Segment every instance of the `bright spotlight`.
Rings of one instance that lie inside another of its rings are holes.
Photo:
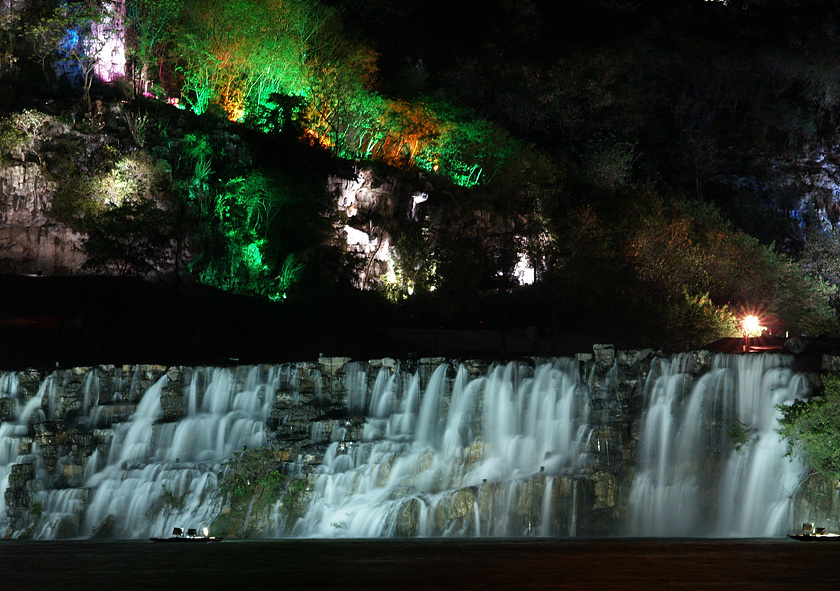
[[[766,327],[761,325],[761,319],[754,315],[747,315],[742,320],[742,326],[745,337],[756,337],[761,336]]]

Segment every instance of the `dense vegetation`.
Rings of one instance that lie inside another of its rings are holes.
[[[840,375],[824,375],[822,395],[805,402],[797,399],[792,405],[781,405],[777,407],[783,415],[779,422],[781,426],[780,433],[788,441],[788,455],[798,455],[813,469],[833,482],[840,480]]]
[[[352,283],[360,262],[342,250],[336,229],[344,222],[324,191],[327,175],[351,176],[347,161],[365,161],[379,171],[429,185],[435,203],[414,223],[386,216],[374,221],[387,229],[396,247],[394,281],[378,287],[410,313],[432,322],[475,326],[534,325],[548,332],[564,328],[598,332],[626,344],[654,344],[682,349],[740,333],[737,316],[757,309],[791,331],[835,331],[838,284],[829,244],[785,240],[790,221],[778,216],[794,197],[776,194],[756,203],[754,193],[739,194],[721,182],[735,153],[791,154],[836,141],[840,101],[838,7],[829,1],[638,3],[599,1],[383,2],[379,0],[237,0],[126,0],[128,71],[124,80],[99,84],[94,47],[82,41],[110,16],[96,0],[63,4],[32,0],[21,14],[6,13],[0,47],[0,99],[10,113],[3,119],[2,152],[34,157],[34,144],[48,141],[60,122],[97,129],[109,124],[90,100],[116,93],[129,101],[118,110],[131,141],[99,146],[82,162],[44,163],[61,187],[51,203],[54,218],[86,234],[89,267],[97,272],[142,274],[154,269],[228,290],[276,299],[304,298]],[[54,62],[75,64],[82,109],[48,112],[28,104],[28,98],[72,95],[71,84],[55,74]],[[535,269],[535,285],[518,286],[513,274],[520,255]],[[229,140],[233,132],[252,156],[238,157]],[[201,116],[187,118],[166,100]]]

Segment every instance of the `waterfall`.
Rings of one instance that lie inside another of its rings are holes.
[[[0,372],[0,534],[45,539],[102,535],[138,538],[169,535],[173,527],[208,526],[221,511],[216,493],[225,460],[244,447],[274,446],[284,470],[299,486],[299,505],[290,513],[279,497],[262,510],[263,535],[311,537],[450,536],[571,536],[623,533],[634,536],[778,536],[791,529],[792,498],[804,466],[786,457],[777,430],[776,406],[810,394],[807,378],[793,370],[793,357],[772,354],[744,355],[683,354],[668,358],[651,356],[628,371],[627,360],[603,363],[587,358],[493,364],[442,362],[336,362],[228,368],[87,368],[57,372],[36,381],[31,374]]]
[[[264,423],[269,414],[278,377],[276,367],[265,373],[260,367],[233,370],[211,369],[195,371],[187,388],[187,413],[178,423],[159,423],[162,413],[161,394],[168,381],[165,375],[146,391],[130,420],[115,429],[107,465],[90,477],[86,484],[94,491],[84,518],[84,529],[91,531],[111,515],[115,516],[114,530],[125,537],[166,536],[176,527],[207,525],[212,521],[217,508],[212,501],[222,463],[229,454],[242,448],[263,446],[266,441]],[[198,403],[197,398],[202,384],[206,384]]]
[[[37,491],[30,506],[31,535],[43,539],[59,537],[87,537],[104,526],[115,537],[169,536],[173,527],[199,527],[210,524],[218,513],[214,495],[223,463],[233,451],[266,445],[265,424],[273,405],[282,368],[243,367],[233,370],[217,368],[195,369],[188,383],[173,392],[166,373],[141,393],[142,378],[136,371],[126,395],[129,399],[139,395],[138,403],[126,403],[120,392],[122,384],[117,378],[112,402],[99,406],[98,378],[89,373],[81,389],[79,426],[97,427],[91,418],[103,414],[98,409],[133,407],[133,413],[112,429],[100,429],[96,432],[105,439],[86,460],[75,456],[60,457],[52,476],[48,476],[36,442],[27,449],[23,442],[32,441],[31,426],[53,417],[62,392],[53,377],[44,380],[36,395],[26,401],[14,400],[20,408],[16,420],[0,423],[0,487],[8,488],[11,465],[33,463]],[[184,400],[184,414],[176,421],[166,420],[162,400],[173,397]],[[15,398],[18,390],[6,379],[0,383],[0,397]],[[0,530],[5,530],[9,519],[6,504],[0,497]]]
[[[652,370],[645,388],[646,409],[642,419],[637,467],[628,507],[628,534],[643,536],[680,536],[751,537],[783,535],[790,527],[788,520],[791,498],[802,472],[801,463],[784,457],[785,447],[778,434],[776,404],[788,403],[808,393],[806,376],[791,371],[792,357],[781,355],[720,355],[715,357],[710,371],[695,380],[689,372],[690,355],[678,355],[672,361],[662,360]],[[737,432],[744,441],[733,441]]]
[[[566,359],[532,368],[513,363],[492,367],[485,376],[471,377],[464,365],[458,367],[452,381],[448,364],[441,364],[433,371],[420,395],[420,377],[417,373],[400,382],[384,367],[374,381],[372,401],[388,400],[391,407],[401,409],[393,418],[381,418],[379,402],[372,408],[360,441],[333,440],[317,470],[312,501],[305,515],[294,526],[293,535],[320,537],[370,537],[394,535],[523,535],[543,532],[543,527],[518,510],[520,505],[534,504],[547,515],[551,501],[551,486],[544,494],[546,475],[573,471],[582,463],[589,440],[589,397],[577,364]],[[354,400],[364,400],[358,393],[363,376],[348,376],[346,381],[354,386]]]

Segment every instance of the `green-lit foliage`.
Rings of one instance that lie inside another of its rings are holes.
[[[428,142],[417,159],[418,166],[429,171],[439,171],[447,176],[456,184],[467,187],[475,186],[480,182],[485,171],[495,172],[502,168],[507,158],[519,148],[518,142],[497,125],[485,120],[470,119],[450,106],[442,103],[436,103],[433,108],[443,121],[435,141]]]
[[[186,133],[182,140],[182,148],[185,157],[193,161],[197,161],[208,158],[212,155],[213,151],[210,140],[206,134],[199,132],[194,133]]]
[[[289,194],[282,178],[258,169],[245,176],[232,179],[224,184],[215,200],[212,220],[208,220],[213,232],[210,249],[198,263],[201,282],[230,291],[260,295],[276,300],[284,299],[290,287],[299,279],[302,266],[293,253],[297,245],[290,241],[284,241],[282,233],[287,227],[287,221],[280,219],[284,210],[291,214]]]
[[[200,261],[201,267],[199,274],[201,282],[228,291],[240,293],[252,293],[260,295],[269,295],[270,291],[268,266],[264,264],[261,248],[265,244],[265,240],[253,240],[246,234],[241,234],[231,230],[222,234],[213,241],[216,242]]]
[[[287,293],[292,286],[299,281],[304,267],[298,260],[294,253],[290,253],[285,259],[276,280],[277,282],[275,291],[269,295],[269,298],[274,301],[285,299]]]
[[[328,147],[342,157],[379,159],[397,166],[415,166],[449,176],[458,185],[475,186],[485,171],[498,169],[516,142],[500,128],[486,121],[456,120],[438,114],[435,107],[381,97],[374,89],[377,75],[376,53],[366,46],[353,42],[344,34],[335,13],[318,2],[255,0],[221,4],[206,0],[185,5],[182,31],[175,40],[175,49],[180,57],[179,70],[183,76],[182,95],[194,112],[201,114],[217,103],[232,120],[242,120],[267,131],[278,131],[293,122],[302,126],[303,133]],[[282,104],[278,97],[293,97]],[[452,109],[442,104],[441,113]]]
[[[176,29],[175,24],[184,4],[184,0],[126,0],[126,25],[130,38],[127,44],[127,56],[132,65],[131,71],[136,93],[148,90],[153,77],[160,76],[167,46],[172,42]]]
[[[376,54],[364,47],[352,45],[344,40],[320,57],[319,68],[308,77],[307,96],[311,107],[309,114],[309,131],[342,156],[353,156],[357,136],[365,134],[363,130],[376,127],[384,113],[385,103],[375,94],[369,91],[376,69]]]
[[[806,402],[798,400],[791,405],[778,405],[777,409],[782,413],[780,433],[787,441],[789,455],[795,454],[801,457],[811,468],[835,481],[840,479],[840,378],[836,375],[824,375],[823,380],[823,395]]]
[[[246,109],[246,103],[257,105],[264,103],[274,93],[294,95],[304,92],[306,77],[303,68],[323,20],[312,15],[305,2],[281,2],[269,0],[253,0],[227,3],[205,0],[186,3],[182,15],[183,29],[175,40],[175,49],[181,60],[180,69],[184,77],[183,96],[197,113],[204,113],[210,104],[218,103],[232,120],[240,120]]]
[[[298,123],[303,119],[306,107],[301,98],[271,92],[268,97],[256,104],[249,104],[245,111],[243,123],[269,134],[278,134],[283,132],[298,136],[303,133]]]

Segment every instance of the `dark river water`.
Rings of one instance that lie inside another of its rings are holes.
[[[345,540],[225,541],[213,544],[160,544],[144,541],[105,542],[83,541],[55,542],[0,542],[0,589],[112,589],[256,589],[297,590],[497,589],[510,590],[543,589],[654,589],[774,590],[781,589],[840,591],[840,542],[798,542],[790,540],[551,540],[418,540]]]

